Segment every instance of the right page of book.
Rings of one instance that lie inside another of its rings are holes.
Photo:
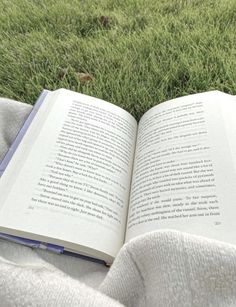
[[[146,232],[161,229],[173,229],[232,243],[236,243],[236,226],[235,222],[236,208],[236,102],[234,97],[217,91],[192,95],[170,100],[150,109],[141,119],[139,126],[135,159],[126,234],[126,241]]]

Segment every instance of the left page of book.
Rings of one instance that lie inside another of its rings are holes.
[[[90,250],[95,250],[114,257],[123,244],[126,221],[137,126],[135,119],[128,113],[119,107],[98,99],[66,90],[58,90],[48,95],[40,109],[3,175],[0,181],[0,231],[10,234],[38,240],[42,240],[59,245],[64,244],[68,249],[79,250],[79,247],[86,247]]]

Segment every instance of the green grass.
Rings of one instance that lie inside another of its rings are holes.
[[[216,89],[236,95],[236,34],[236,0],[123,0],[84,1],[80,0],[10,0],[0,0],[0,95],[27,102],[33,104],[43,87],[52,90],[62,87],[101,98],[117,104],[129,111],[138,118],[150,107],[162,101],[187,94]],[[93,82],[81,84],[75,72],[87,72],[93,76]],[[101,21],[101,16],[107,16],[109,23],[105,26]],[[59,77],[61,69],[68,69],[63,79]]]

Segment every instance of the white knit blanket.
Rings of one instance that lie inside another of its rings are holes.
[[[101,265],[67,256],[53,254],[45,251],[35,250],[2,240],[0,242],[0,306],[130,306],[236,306],[236,246],[226,244],[211,240],[170,230],[163,230],[147,234],[132,241],[123,247],[110,270]],[[27,105],[5,99],[0,99],[0,159],[4,155],[31,108]]]

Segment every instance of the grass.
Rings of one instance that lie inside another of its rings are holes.
[[[236,53],[235,49],[236,39],[235,31],[236,25],[236,0],[122,0],[81,1],[77,0],[10,0],[0,0],[0,95],[33,104],[43,87],[52,90],[62,87],[101,98],[121,106],[138,118],[150,107],[162,101],[187,94],[216,89],[236,95]],[[88,73],[93,76],[92,82],[80,82],[77,72]]]

